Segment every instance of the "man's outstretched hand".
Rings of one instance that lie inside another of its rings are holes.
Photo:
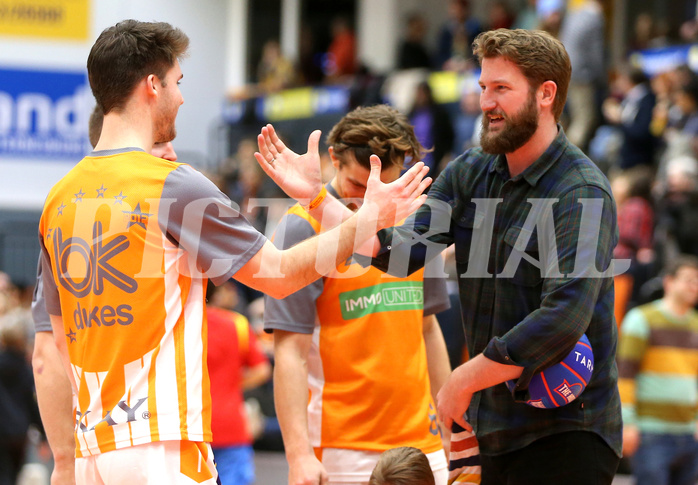
[[[268,124],[263,128],[257,138],[259,152],[255,152],[255,157],[262,168],[289,197],[306,204],[317,196],[322,189],[321,166],[319,152],[319,143],[321,132],[315,129],[308,138],[308,152],[303,155],[298,155],[287,147],[279,138],[272,125]]]
[[[368,221],[376,220],[377,224],[377,230],[394,226],[418,209],[425,201],[427,196],[423,193],[432,181],[431,177],[426,177],[429,168],[421,162],[416,163],[398,179],[390,183],[383,183],[380,178],[381,174],[381,162],[379,157],[375,155],[370,156],[371,169],[361,211],[365,212]]]

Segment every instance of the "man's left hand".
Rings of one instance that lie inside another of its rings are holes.
[[[437,411],[439,419],[443,422],[446,427],[450,429],[454,421],[458,423],[462,428],[468,431],[472,431],[472,427],[465,420],[464,416],[469,406],[472,397],[472,393],[467,392],[464,385],[465,371],[464,366],[460,366],[453,371],[445,383],[437,394]]]

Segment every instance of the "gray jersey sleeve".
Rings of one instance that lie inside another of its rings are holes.
[[[316,319],[316,300],[322,293],[324,286],[322,277],[314,282],[283,299],[279,300],[265,295],[264,328],[268,333],[276,329],[305,334],[311,334],[314,330]],[[274,244],[281,249],[287,249],[306,239],[315,236],[315,232],[309,222],[299,216],[291,214],[286,214],[277,227],[274,238]]]
[[[229,279],[257,253],[267,241],[266,237],[255,229],[240,212],[238,207],[209,180],[205,176],[188,165],[181,165],[168,175],[163,188],[158,221],[163,231],[171,242],[186,250],[195,259],[198,269],[217,285]]]
[[[53,315],[60,316],[61,312],[59,296],[57,287],[53,278],[50,257],[41,237],[40,235],[41,256],[40,254],[40,267],[36,272],[41,274],[42,290],[42,294],[44,303],[44,307],[48,314]]]
[[[445,277],[424,277],[424,306],[423,315],[427,316],[439,313],[450,308],[450,301]],[[427,270],[429,265],[438,264],[443,268],[443,258],[439,256],[430,261],[425,269],[425,275],[431,272]]]
[[[35,332],[51,332],[52,329],[49,315],[46,308],[46,302],[43,293],[42,262],[42,258],[40,255],[37,267],[37,274],[31,307],[32,315],[35,327]]]

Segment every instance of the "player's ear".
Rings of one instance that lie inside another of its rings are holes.
[[[335,153],[334,149],[332,146],[328,147],[328,152],[333,166],[334,166],[335,170],[339,169],[340,162]]]
[[[557,90],[557,86],[555,82],[551,80],[547,80],[542,83],[537,92],[538,101],[542,107],[547,107],[551,108],[554,103],[556,96]]]
[[[150,95],[157,95],[159,92],[159,82],[157,76],[153,74],[151,74],[146,77],[145,81],[147,93]]]

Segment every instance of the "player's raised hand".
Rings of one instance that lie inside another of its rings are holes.
[[[390,183],[383,183],[380,178],[381,174],[381,162],[379,156],[374,155],[370,156],[371,169],[362,207],[363,211],[371,211],[371,216],[375,217],[378,230],[396,225],[422,205],[427,197],[423,193],[432,181],[431,177],[425,177],[429,169],[422,161],[416,163],[398,179]]]
[[[268,124],[263,128],[257,138],[259,151],[255,153],[255,157],[262,168],[288,196],[304,203],[308,202],[316,197],[322,189],[321,168],[319,153],[319,143],[321,132],[315,129],[308,138],[308,150],[306,154],[299,155],[288,148],[279,138],[272,125]]]

